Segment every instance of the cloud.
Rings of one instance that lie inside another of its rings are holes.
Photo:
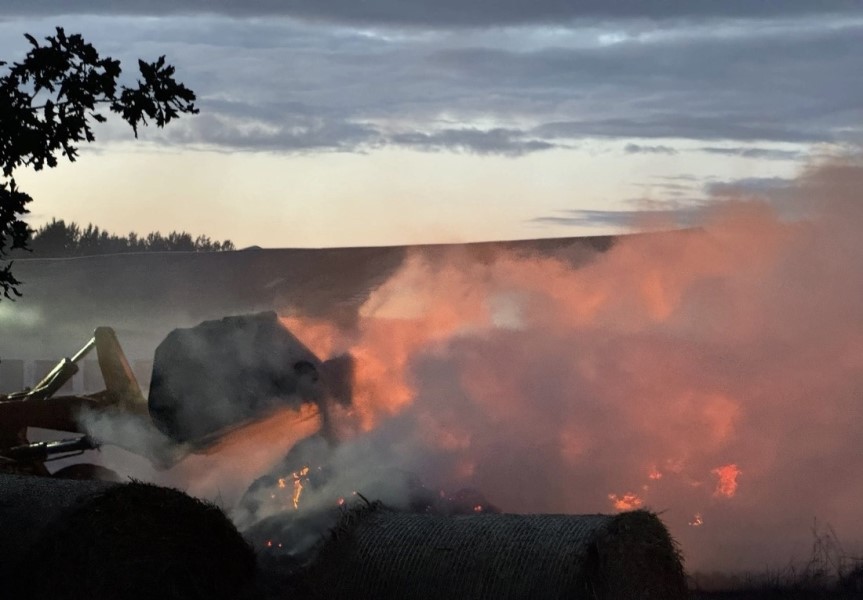
[[[667,193],[670,192],[684,192],[691,193],[697,189],[691,184],[683,183],[679,183],[679,181],[694,181],[696,180],[663,178],[659,183],[654,182],[639,184],[642,187],[650,190],[659,189]]]
[[[624,151],[627,154],[660,154],[675,155],[679,152],[672,147],[660,145],[651,146],[647,146],[630,143],[625,146]]]
[[[725,181],[711,182],[704,187],[708,195],[716,197],[725,197],[747,195],[775,195],[789,189],[795,181],[791,179],[778,177],[751,177]]]
[[[558,146],[542,140],[524,138],[524,132],[508,129],[498,128],[485,131],[471,128],[463,129],[447,129],[433,133],[413,132],[398,133],[389,137],[389,143],[427,151],[451,150],[480,154],[496,154],[510,156],[520,156],[528,153],[551,149]]]
[[[779,118],[764,120],[743,114],[706,115],[683,115],[671,112],[659,111],[650,114],[639,114],[635,112],[630,116],[626,117],[545,123],[534,129],[533,134],[553,139],[568,138],[609,138],[632,137],[660,139],[676,138],[702,140],[778,141],[800,143],[811,143],[825,140],[825,132],[807,131],[793,123]]]
[[[441,130],[429,132],[409,131],[386,134],[372,125],[331,118],[292,115],[286,118],[255,119],[206,113],[177,124],[163,133],[154,133],[159,138],[173,144],[231,150],[294,152],[321,151],[362,151],[386,145],[398,146],[426,152],[448,151],[482,155],[498,155],[514,157],[558,147],[541,140],[526,138],[524,132],[501,128],[486,130],[470,128]]]
[[[855,127],[863,84],[839,74],[853,72],[857,51],[863,51],[861,28],[785,31],[769,34],[742,25],[735,35],[696,38],[685,35],[644,41],[635,39],[608,46],[566,47],[562,45],[527,50],[485,47],[441,49],[430,61],[448,72],[450,82],[470,84],[477,98],[481,95],[490,109],[527,112],[540,120],[533,133],[546,139],[594,137],[684,138],[702,140],[725,140],[807,142],[834,140]]]
[[[275,123],[255,120],[231,119],[223,116],[203,114],[178,124],[165,131],[162,137],[175,144],[258,151],[298,152],[320,150],[352,151],[375,142],[380,137],[376,130],[363,124],[344,120],[331,120],[316,118],[294,118]]]
[[[692,206],[680,206],[663,209],[603,210],[576,209],[559,211],[554,215],[541,216],[531,219],[531,222],[542,225],[590,227],[602,227],[650,229],[671,229],[696,225],[704,210],[704,205],[697,204]]]
[[[776,177],[756,177],[719,181],[707,181],[700,184],[698,179],[682,176],[684,178],[667,178],[670,183],[649,183],[640,185],[647,191],[645,197],[632,199],[624,203],[635,207],[631,209],[608,210],[586,209],[565,209],[549,215],[542,215],[529,220],[539,225],[585,227],[609,227],[642,230],[658,230],[700,226],[706,219],[712,218],[712,209],[719,203],[744,199],[748,201],[758,201],[770,206],[777,216],[787,219],[799,218],[806,213],[799,199],[799,179]],[[661,197],[674,199],[662,200],[651,199],[656,192]]]
[[[562,2],[558,0],[539,0],[527,3],[519,0],[498,0],[494,2],[461,2],[457,0],[367,0],[363,2],[348,0],[333,0],[326,2],[314,0],[293,0],[289,2],[274,0],[251,0],[244,2],[225,0],[151,0],[145,3],[128,0],[84,0],[72,3],[55,0],[6,0],[0,15],[116,14],[135,15],[218,14],[240,17],[280,16],[347,23],[420,25],[425,26],[483,26],[528,23],[553,23],[583,19],[656,19],[752,18],[759,19],[797,15],[822,14],[826,11],[841,14],[860,14],[859,6],[852,2],[832,3],[829,9],[804,0],[796,0],[779,3],[744,0],[729,0],[722,2],[707,0],[669,0],[658,2],[587,0],[579,2]]]
[[[784,150],[769,148],[747,147],[734,147],[730,148],[722,147],[701,147],[698,151],[710,154],[748,158],[772,160],[795,160],[805,156],[802,152],[795,150]]]
[[[77,15],[63,17],[68,31],[80,31],[101,50],[133,65],[137,57],[152,58],[165,53],[178,70],[178,77],[196,91],[212,132],[177,124],[183,131],[157,138],[171,144],[186,138],[232,148],[267,148],[274,151],[321,148],[359,151],[382,142],[427,150],[450,150],[515,155],[566,145],[585,138],[634,140],[627,153],[677,147],[663,140],[685,139],[711,142],[703,151],[716,154],[757,141],[762,144],[739,151],[742,157],[779,160],[795,149],[767,150],[766,141],[801,144],[863,140],[860,123],[863,80],[854,77],[863,48],[863,24],[854,20],[834,21],[829,17],[735,22],[709,26],[701,21],[665,21],[647,26],[606,21],[563,24],[552,28],[533,25],[453,32],[445,29],[347,27],[286,19],[238,19],[221,16],[178,16],[150,19]],[[54,18],[0,22],[0,52],[12,58],[26,46],[21,33],[49,34]]]

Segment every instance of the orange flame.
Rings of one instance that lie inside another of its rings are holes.
[[[309,467],[305,466],[300,471],[292,473],[293,485],[292,501],[294,509],[299,509],[299,503],[304,487],[303,479],[309,474]]]
[[[737,478],[742,472],[736,464],[728,464],[714,469],[710,472],[718,478],[713,495],[717,497],[733,498],[736,492],[738,485]]]
[[[412,402],[416,393],[409,372],[410,360],[419,353],[474,327],[490,327],[493,321],[485,289],[474,284],[475,274],[457,264],[431,265],[419,256],[409,256],[400,276],[395,277],[373,292],[361,309],[357,331],[347,335],[329,323],[298,318],[294,316],[281,317],[280,321],[322,359],[348,349],[356,361],[353,386],[353,415],[362,431],[372,430],[381,418],[396,414]],[[439,293],[452,289],[458,301],[450,301]],[[430,293],[430,285],[437,293]]]
[[[636,493],[628,492],[619,497],[615,494],[609,494],[607,499],[611,500],[613,506],[615,510],[622,511],[635,510],[643,505],[643,501]]]
[[[394,414],[411,401],[414,391],[408,380],[407,368],[410,357],[427,339],[421,332],[412,331],[411,321],[373,319],[363,322],[359,342],[343,339],[343,333],[329,323],[291,317],[282,317],[281,322],[321,358],[328,358],[347,347],[355,361],[355,367],[352,393],[353,413],[361,430],[366,431],[371,430],[381,416]]]

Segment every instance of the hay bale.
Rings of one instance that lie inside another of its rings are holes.
[[[301,403],[324,398],[326,391],[318,379],[323,363],[282,325],[274,311],[255,314],[228,317],[218,320],[205,321],[194,327],[173,330],[156,349],[148,400],[150,416],[157,427],[174,441],[194,443],[209,439],[224,431],[267,415],[279,408],[299,407]]]
[[[459,598],[473,599],[562,598],[593,600],[673,600],[686,598],[686,587],[680,554],[661,521],[652,513],[641,511],[616,515],[534,515],[488,514],[450,517],[405,513],[371,507],[338,526],[305,573],[298,576],[309,593],[321,598],[428,599]]]
[[[121,484],[101,481],[83,481],[8,475],[0,475],[0,580],[8,597],[104,600],[119,600],[136,598],[234,600],[249,592],[255,573],[255,555],[220,509],[175,490],[138,482]]]

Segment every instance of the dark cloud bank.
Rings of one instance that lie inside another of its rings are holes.
[[[178,123],[162,136],[147,134],[163,143],[197,144],[214,148],[289,152],[358,151],[389,145],[427,151],[451,151],[517,156],[573,144],[573,139],[625,140],[627,154],[682,152],[670,142],[682,139],[706,142],[701,152],[761,160],[796,160],[799,150],[750,147],[770,142],[806,145],[823,142],[859,143],[863,80],[855,76],[863,50],[863,25],[852,17],[861,14],[857,3],[665,2],[539,2],[404,3],[392,2],[205,2],[98,3],[14,2],[0,7],[0,14],[39,24],[40,31],[57,19],[81,26],[99,47],[115,48],[127,60],[166,53],[178,66],[180,77],[199,93],[202,116]],[[308,17],[323,21],[272,18],[243,19],[239,16]],[[457,25],[509,25],[513,28],[451,28]],[[150,21],[133,18],[141,14],[163,17]],[[719,144],[733,141],[739,152]],[[2,31],[22,33],[7,23]],[[712,27],[714,16],[726,19]]]
[[[856,2],[812,2],[804,0],[777,2],[754,2],[750,0],[731,0],[720,2],[708,0],[675,0],[646,2],[638,0],[623,0],[615,2],[592,0],[573,2],[562,0],[539,0],[531,3],[518,0],[478,0],[470,2],[455,0],[370,0],[363,2],[348,0],[321,1],[315,0],[253,0],[245,2],[234,2],[230,0],[154,0],[145,3],[128,0],[88,0],[71,3],[54,0],[6,0],[2,13],[36,15],[78,13],[113,14],[190,14],[213,13],[241,17],[280,16],[348,22],[432,25],[498,25],[552,22],[586,18],[597,19],[625,18],[629,19],[722,18],[764,18],[826,13],[859,13],[860,7]]]

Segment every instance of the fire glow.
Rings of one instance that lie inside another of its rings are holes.
[[[639,496],[631,492],[628,492],[619,497],[615,494],[609,494],[608,498],[612,503],[615,510],[620,511],[625,511],[634,510],[642,507],[643,501]]]
[[[768,556],[780,557],[789,522],[798,522],[804,539],[812,513],[863,537],[854,512],[863,482],[831,478],[816,465],[852,460],[857,443],[851,414],[863,418],[856,386],[863,385],[863,273],[863,243],[857,232],[863,224],[863,209],[854,194],[863,186],[863,168],[829,165],[806,172],[784,198],[808,210],[806,222],[785,222],[764,199],[726,199],[705,216],[702,229],[629,238],[596,255],[583,248],[562,250],[559,257],[536,257],[501,251],[479,256],[461,248],[432,255],[414,252],[388,281],[372,292],[352,326],[339,328],[325,320],[286,316],[283,323],[322,358],[349,350],[357,361],[353,408],[335,419],[346,440],[371,436],[396,449],[377,463],[407,469],[450,490],[472,485],[505,511],[587,513],[648,507],[658,510],[687,550],[691,564],[717,566],[759,564]],[[801,469],[833,491],[829,504],[813,489],[800,495]],[[734,535],[735,551],[719,554],[708,535]],[[758,520],[770,541],[754,541],[744,523]],[[740,486],[760,499],[758,506],[741,502]],[[293,478],[297,503],[303,485]]]
[[[729,464],[712,470],[711,473],[716,476],[717,480],[714,492],[714,496],[718,497],[733,498],[737,490],[738,485],[737,478],[742,473],[736,464]]]
[[[304,486],[304,482],[309,472],[309,466],[304,466],[300,471],[292,473],[293,488],[292,493],[292,503],[294,510],[298,509]],[[284,487],[280,484],[283,480],[279,479],[279,486]]]

